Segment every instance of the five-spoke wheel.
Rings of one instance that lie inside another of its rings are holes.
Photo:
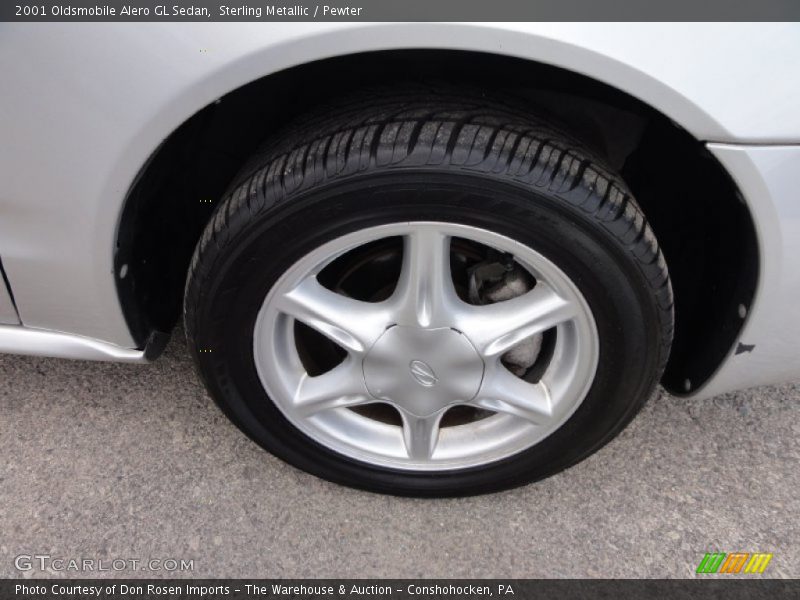
[[[553,263],[540,254],[504,236],[475,227],[437,222],[410,222],[368,228],[327,243],[295,263],[275,285],[262,306],[253,335],[256,365],[263,385],[291,423],[331,449],[374,464],[410,469],[454,469],[484,464],[515,453],[537,442],[570,417],[588,391],[598,360],[597,333],[589,307],[575,285]],[[451,250],[452,239],[467,240],[479,255],[503,257],[506,272],[523,269],[533,283],[531,289],[510,299],[489,304],[472,304],[458,296],[457,286],[466,289],[470,281],[455,282],[450,263],[460,260]],[[352,298],[326,287],[317,276],[335,261],[354,261],[336,268],[351,275],[359,263],[366,270],[359,248],[388,239],[398,239],[402,256],[397,280],[390,297],[372,302]],[[296,321],[314,329],[342,348],[342,361],[326,371],[310,375],[300,356],[314,353],[314,348],[300,348],[294,334]],[[552,331],[553,342],[535,379],[516,375],[504,364],[503,357],[521,343]],[[382,417],[347,409],[379,402],[396,409],[399,427]],[[470,421],[442,427],[447,410],[460,405],[479,409]]]

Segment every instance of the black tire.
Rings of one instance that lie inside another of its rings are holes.
[[[394,90],[361,95],[359,100],[332,106],[272,139],[244,168],[206,228],[192,261],[185,296],[186,333],[199,370],[218,405],[246,434],[269,451],[300,469],[339,483],[384,493],[424,496],[462,495],[495,491],[541,479],[578,462],[611,440],[635,415],[652,392],[664,369],[673,335],[672,293],[666,265],[652,232],[626,185],[578,142],[512,104],[491,102],[470,93],[440,95],[430,92]],[[329,450],[295,429],[267,396],[254,366],[252,340],[255,317],[271,286],[289,266],[320,244],[360,228],[405,220],[453,221],[496,231],[530,246],[553,261],[577,284],[590,306],[599,329],[600,361],[591,389],[580,407],[559,430],[526,451],[485,466],[439,473],[399,471],[359,462]]]

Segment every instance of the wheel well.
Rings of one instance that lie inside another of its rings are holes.
[[[186,273],[197,241],[230,182],[259,144],[286,122],[329,99],[367,85],[391,85],[399,81],[439,81],[478,88],[486,94],[509,93],[528,99],[538,114],[558,120],[620,172],[631,187],[656,234],[666,258],[675,294],[676,329],[672,351],[662,382],[671,392],[692,393],[713,374],[734,344],[750,306],[757,283],[758,246],[750,212],[722,166],[705,150],[704,145],[663,115],[625,93],[583,75],[520,59],[463,51],[403,50],[345,56],[303,65],[262,78],[232,92],[192,116],[163,142],[144,166],[128,194],[119,227],[114,269],[122,306],[134,339],[142,346],[152,331],[169,331],[180,317]]]

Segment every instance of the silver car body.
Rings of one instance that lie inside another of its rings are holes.
[[[125,199],[141,168],[168,135],[195,112],[242,85],[280,70],[329,57],[386,49],[431,48],[470,50],[524,58],[585,74],[628,93],[661,112],[704,143],[731,175],[754,217],[760,254],[760,272],[755,298],[738,339],[756,350],[736,354],[734,346],[711,379],[693,395],[705,397],[744,387],[785,381],[800,376],[800,123],[800,24],[409,23],[238,23],[36,24],[0,25],[0,257],[13,298],[0,284],[0,351],[99,360],[146,361],[127,327],[115,284],[114,245]]]

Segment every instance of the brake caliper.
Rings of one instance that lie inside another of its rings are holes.
[[[492,252],[486,259],[468,268],[469,282],[469,301],[474,304],[483,305],[506,301],[525,294],[535,286],[535,279],[515,262],[512,254]],[[500,358],[511,372],[521,377],[534,365],[540,353],[542,344],[542,334],[537,334],[523,340],[508,351]]]

